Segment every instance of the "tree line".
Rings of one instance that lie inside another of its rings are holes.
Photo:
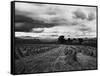
[[[74,41],[72,40],[77,40],[75,38],[73,39],[69,38],[67,39],[66,40],[62,34],[60,37],[59,35],[58,42],[59,43],[64,44],[69,43],[70,44]],[[79,45],[80,44],[82,44],[83,40],[82,38],[78,38]]]

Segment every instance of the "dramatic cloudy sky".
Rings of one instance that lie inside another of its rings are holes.
[[[45,4],[26,3],[16,2],[15,5],[15,35],[16,37],[27,36],[43,38],[56,38],[61,35],[63,35],[66,37],[64,38],[73,37],[96,37],[96,7],[92,7],[78,6],[62,5]]]

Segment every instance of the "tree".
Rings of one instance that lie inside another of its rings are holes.
[[[69,44],[73,42],[72,41],[69,37],[68,40],[67,40]]]
[[[61,35],[60,37],[59,35],[58,42],[62,44],[66,43],[66,40],[65,40],[63,35]]]
[[[80,44],[82,44],[83,40],[84,39],[80,38],[78,39]]]

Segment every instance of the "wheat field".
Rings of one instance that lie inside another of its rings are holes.
[[[21,45],[17,46],[16,44],[15,49],[15,57],[14,55],[15,59],[15,73],[18,74],[35,73],[57,72],[69,71],[86,70],[90,70],[97,69],[97,49],[94,47],[79,45],[71,45],[55,44],[33,44],[31,45]]]

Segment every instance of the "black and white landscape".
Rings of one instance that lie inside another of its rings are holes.
[[[15,65],[15,74],[23,74],[38,73],[57,72],[77,71],[82,70],[96,70],[97,68],[97,32],[96,27],[97,29],[96,18],[96,7],[94,6],[81,6],[67,5],[47,4],[20,2],[15,2],[15,26],[14,24],[15,30],[15,50],[12,51],[14,51]]]

